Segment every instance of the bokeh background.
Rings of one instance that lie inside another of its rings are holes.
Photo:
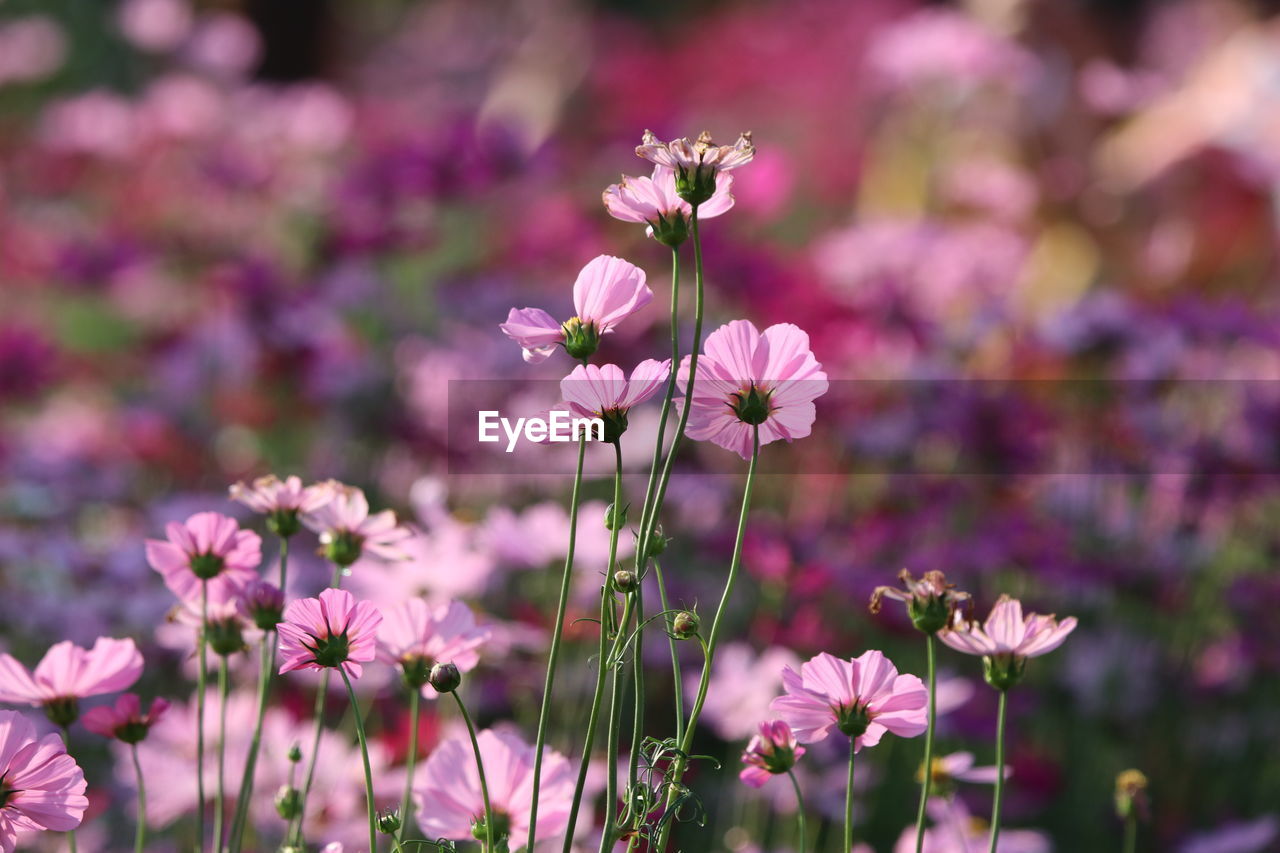
[[[1142,849],[1202,853],[1280,851],[1280,573],[1280,332],[1275,251],[1280,150],[1280,28],[1270,4],[1217,0],[1058,0],[686,2],[291,0],[5,0],[0,22],[0,644],[30,664],[55,640],[134,635],[150,662],[143,692],[190,697],[189,631],[164,621],[171,599],[143,558],[142,540],[198,508],[232,512],[227,484],[269,471],[352,481],[419,528],[411,564],[355,566],[350,586],[385,603],[415,594],[468,599],[500,637],[470,683],[481,717],[532,728],[564,537],[568,473],[478,472],[449,436],[449,382],[557,380],[565,360],[530,368],[496,328],[512,305],[565,310],[576,269],[602,251],[644,266],[662,304],[670,258],[638,228],[607,218],[599,193],[621,173],[646,173],[632,151],[647,126],[663,137],[754,130],[759,156],[737,175],[735,210],[705,226],[709,321],[797,322],[835,383],[811,438],[777,452],[759,491],[740,594],[699,748],[726,761],[695,776],[709,819],[681,827],[684,850],[789,850],[793,803],[784,780],[755,793],[736,782],[736,755],[775,692],[780,664],[824,650],[846,656],[879,646],[906,670],[922,671],[922,644],[900,613],[866,614],[867,596],[902,568],[943,570],[987,607],[1002,590],[1082,623],[1061,651],[1037,661],[1013,698],[1010,825],[1039,830],[1058,852],[1119,847],[1111,790],[1117,772],[1137,766],[1152,779]],[[709,445],[686,452],[669,499],[667,573],[681,602],[713,601],[726,568],[742,465]],[[917,742],[887,743],[867,755],[860,830],[876,851],[889,851],[914,814]],[[129,839],[130,777],[88,733],[79,732],[97,818],[83,830],[81,850],[120,850]],[[941,665],[963,700],[945,719],[941,743],[990,761],[995,701],[973,660],[945,653]],[[345,733],[336,742],[318,837],[360,839],[363,805],[358,766]],[[391,683],[364,682],[391,799],[406,746],[404,707]],[[188,830],[190,764],[173,761],[158,799],[156,850],[175,849]],[[633,318],[602,354],[626,366],[665,350],[662,310]],[[841,758],[816,749],[804,761],[815,816],[840,814]],[[275,762],[307,721],[310,684],[301,678],[281,692]],[[664,736],[671,700],[664,642],[651,642],[650,734]],[[594,532],[583,549],[575,615],[587,615],[606,556]],[[590,687],[591,626],[576,626],[565,696]],[[313,593],[328,575],[305,542],[294,592]],[[582,722],[566,712],[552,741],[575,755]],[[609,484],[595,479],[585,524],[599,529]],[[267,801],[257,817],[264,850],[281,831]],[[453,723],[432,711],[424,724],[424,749]],[[990,806],[988,790],[960,793],[977,815]],[[254,666],[240,672],[246,714]]]

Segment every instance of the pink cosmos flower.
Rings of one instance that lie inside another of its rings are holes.
[[[563,323],[559,323],[547,312],[537,308],[511,309],[506,322],[500,325],[501,330],[524,349],[525,362],[536,363],[544,360],[561,344],[573,358],[583,359],[594,352],[601,336],[612,332],[619,323],[648,304],[654,295],[647,286],[645,272],[626,260],[602,254],[589,262],[579,273],[573,291],[576,315]]]
[[[677,246],[687,238],[693,207],[677,193],[675,172],[669,167],[656,165],[651,177],[633,177],[624,175],[618,184],[611,185],[603,192],[603,203],[610,215],[619,220],[648,225],[647,234],[667,245]],[[727,174],[717,181],[713,196],[698,207],[699,220],[714,218],[728,211],[734,204],[732,175]]]
[[[977,767],[973,754],[968,752],[958,752],[933,759],[932,770],[932,787],[934,791],[947,791],[954,782],[960,781],[982,784],[994,784],[1001,773],[996,766]],[[1004,772],[1006,779],[1010,774],[1011,768],[1006,764]],[[917,779],[922,776],[918,772]]]
[[[47,830],[61,832],[69,831],[80,825],[88,803],[85,793],[86,783],[82,770],[67,753],[60,737],[56,733],[39,737],[32,723],[15,711],[0,711],[0,853],[14,853],[18,832]]]
[[[1008,689],[1020,679],[1027,659],[1045,654],[1057,648],[1076,627],[1078,621],[1072,616],[1059,623],[1053,615],[1030,614],[1024,617],[1020,601],[1002,594],[981,627],[958,617],[952,627],[939,633],[938,638],[949,647],[965,653],[985,657],[987,682],[998,689]]]
[[[418,815],[421,828],[427,836],[461,840],[472,840],[472,824],[484,819],[484,806],[473,751],[466,736],[450,738],[435,749],[418,775],[415,790],[419,799]],[[527,843],[532,795],[532,778],[535,750],[514,733],[485,729],[477,737],[486,774],[496,827],[508,835],[510,849],[517,849]],[[540,786],[537,834],[539,838],[552,838],[566,831],[573,795],[574,781],[567,758],[552,750],[545,748]]]
[[[92,696],[119,691],[131,686],[140,677],[143,667],[143,659],[132,639],[116,639],[100,637],[88,651],[66,640],[51,647],[32,673],[9,654],[0,654],[0,702],[44,706],[51,719],[59,725],[70,725],[78,715],[77,700]]]
[[[268,524],[276,534],[287,537],[296,533],[299,528],[299,514],[317,511],[332,498],[330,484],[324,483],[304,487],[298,476],[290,476],[282,481],[273,474],[257,478],[249,486],[240,481],[229,488],[229,495],[232,500],[242,503],[253,511],[268,517]]]
[[[772,720],[760,724],[758,734],[752,737],[741,759],[746,766],[739,775],[742,782],[754,788],[762,787],[772,776],[788,772],[805,753],[804,747],[799,746],[796,738],[786,721]]]
[[[750,321],[737,319],[708,335],[698,364],[686,435],[696,440],[709,440],[748,459],[752,456],[752,425],[758,425],[761,446],[782,438],[788,441],[808,435],[816,416],[814,400],[828,390],[827,376],[809,348],[808,334],[792,324],[777,324],[760,333]],[[691,359],[686,356],[679,372],[688,377]]]
[[[323,487],[329,493],[329,500],[317,508],[304,512],[301,517],[304,524],[319,535],[327,559],[343,567],[348,566],[367,553],[386,560],[403,560],[408,558],[399,544],[413,536],[413,531],[399,525],[393,510],[384,510],[371,515],[367,499],[362,489],[329,480]]]
[[[853,660],[843,660],[823,652],[802,665],[800,673],[788,667],[783,672],[783,683],[787,694],[774,700],[771,709],[790,724],[799,743],[811,743],[826,739],[834,728],[855,739],[855,750],[876,745],[887,731],[905,737],[914,737],[926,731],[928,690],[917,676],[907,674],[899,675],[895,667],[880,651],[872,650]]]
[[[924,853],[979,853],[988,849],[989,829],[985,821],[972,815],[961,798],[931,797],[927,805],[928,812],[933,825],[925,831]],[[1002,828],[997,847],[997,853],[1048,853],[1052,848],[1048,838],[1039,831]],[[916,830],[914,826],[904,830],[893,849],[893,853],[914,853],[916,846]]]
[[[184,603],[200,598],[202,581],[207,581],[210,588],[227,586],[238,587],[257,577],[257,570],[261,560],[261,540],[257,534],[248,530],[241,530],[234,519],[214,512],[201,512],[193,515],[183,523],[171,522],[166,527],[167,540],[146,540],[147,562],[161,574],[168,588]]]
[[[420,598],[414,598],[388,610],[378,633],[378,656],[383,661],[400,666],[406,683],[413,687],[420,687],[425,698],[436,698],[438,694],[426,680],[434,663],[452,663],[462,672],[470,671],[480,662],[477,649],[489,639],[491,632],[487,627],[477,627],[473,612],[463,602],[455,601],[433,608]]]
[[[750,163],[754,156],[754,146],[749,132],[742,133],[734,145],[717,146],[708,132],[704,131],[692,144],[687,138],[677,139],[667,143],[660,141],[652,131],[645,130],[641,145],[636,148],[637,155],[659,166],[665,167],[674,171],[677,195],[691,203],[708,203],[717,189],[717,176]]]
[[[169,702],[162,698],[155,698],[148,712],[144,715],[141,710],[141,701],[135,693],[125,693],[120,696],[113,706],[100,706],[87,711],[82,720],[85,729],[108,738],[114,738],[130,744],[143,740],[151,727],[161,719],[170,706]]]
[[[357,602],[349,591],[327,588],[316,598],[297,600],[290,604],[284,614],[284,621],[277,627],[282,658],[280,674],[297,669],[318,669],[340,666],[351,678],[360,678],[363,664],[373,660],[376,653],[376,635],[383,617],[370,602]]]
[[[562,396],[570,411],[580,417],[601,418],[605,421],[604,439],[614,443],[628,427],[627,414],[632,407],[650,398],[659,391],[669,378],[671,361],[647,359],[633,369],[629,381],[619,366],[611,364],[601,365],[578,365],[560,384]]]

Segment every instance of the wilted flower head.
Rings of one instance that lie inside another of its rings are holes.
[[[344,568],[354,563],[364,554],[371,554],[386,560],[404,560],[409,558],[399,544],[413,536],[412,530],[398,525],[394,511],[384,510],[371,515],[367,499],[362,489],[333,481],[323,484],[329,499],[317,508],[304,512],[301,517],[304,524],[319,535],[325,557],[335,564]]]
[[[623,320],[648,304],[654,295],[647,286],[645,272],[629,262],[613,256],[601,255],[592,260],[580,272],[572,289],[576,315],[561,324],[544,310],[535,308],[511,309],[506,322],[500,325],[500,330],[523,348],[525,362],[536,363],[545,360],[559,344],[575,359],[585,359],[595,352],[601,336],[610,333]]]
[[[319,510],[330,498],[330,485],[325,483],[304,487],[299,477],[290,475],[283,481],[273,474],[256,478],[250,486],[240,481],[229,488],[230,498],[267,517],[268,527],[279,536],[289,538],[300,530],[300,514]]]
[[[357,602],[349,591],[326,588],[319,597],[293,601],[286,609],[283,622],[277,627],[282,658],[280,674],[297,669],[316,669],[341,667],[351,678],[358,678],[362,672],[362,664],[373,660],[376,653],[376,634],[383,617],[370,602]]]
[[[783,685],[787,694],[774,700],[770,708],[790,724],[799,743],[811,743],[826,739],[834,728],[854,739],[854,750],[876,745],[887,731],[905,737],[915,737],[927,729],[927,689],[918,677],[907,674],[899,675],[894,665],[879,651],[872,650],[853,660],[844,660],[823,652],[802,665],[800,673],[787,666],[783,671]]]
[[[47,714],[56,725],[68,726],[78,717],[78,699],[123,690],[138,680],[143,668],[143,659],[132,639],[115,639],[102,637],[96,640],[92,648],[87,650],[65,640],[51,647],[32,673],[9,654],[0,654],[0,702],[44,707]]]
[[[89,803],[85,796],[86,784],[82,770],[67,753],[60,737],[56,733],[39,737],[33,724],[16,711],[0,711],[0,852],[13,853],[18,832],[45,830],[63,832],[77,828]]]
[[[688,235],[692,213],[692,206],[677,194],[675,172],[669,167],[657,165],[651,177],[633,177],[624,175],[619,183],[611,185],[603,192],[603,202],[610,215],[619,220],[648,225],[647,234],[664,244],[674,248],[684,242]],[[732,175],[727,174],[718,179],[712,197],[698,207],[699,220],[714,218],[731,209],[734,204]]]
[[[997,689],[1006,690],[1021,678],[1027,658],[1043,655],[1059,647],[1078,624],[1072,616],[1059,623],[1053,615],[1028,614],[1024,619],[1021,602],[1002,594],[982,627],[957,617],[952,627],[937,634],[940,640],[952,648],[968,654],[984,656],[986,681]]]
[[[240,529],[235,519],[213,512],[201,512],[193,515],[182,523],[172,522],[166,525],[167,540],[146,540],[146,557],[153,569],[160,573],[169,589],[184,603],[199,599],[202,583],[208,583],[211,593],[215,587],[229,586],[238,587],[257,577],[257,569],[261,561],[261,539],[255,532]]]
[[[736,320],[710,333],[698,362],[692,401],[682,400],[680,405],[691,405],[686,435],[695,440],[709,440],[748,459],[752,456],[753,427],[758,426],[761,446],[783,438],[788,441],[808,435],[816,416],[814,400],[829,389],[826,374],[810,350],[808,334],[792,324],[773,324],[762,333],[748,320]],[[691,358],[686,355],[679,372],[681,380],[688,377]]]
[[[619,366],[611,364],[601,365],[578,365],[560,384],[562,396],[572,413],[580,417],[604,419],[604,440],[614,444],[628,427],[628,410],[652,397],[668,379],[671,362],[649,359],[642,362],[633,369],[629,381]]]
[[[388,610],[378,632],[378,654],[380,659],[400,667],[405,683],[413,689],[420,689],[426,698],[435,698],[438,694],[429,682],[432,667],[438,663],[452,663],[462,672],[471,671],[479,662],[478,648],[490,638],[490,628],[477,626],[473,612],[463,602],[455,601],[433,608],[420,598],[414,598]]]
[[[935,570],[926,572],[918,581],[914,579],[910,571],[904,568],[898,575],[904,585],[902,589],[885,586],[875,587],[870,603],[871,613],[878,613],[884,598],[905,602],[912,622],[920,630],[929,634],[935,633],[950,624],[958,608],[970,599],[970,594],[955,589],[955,585],[947,583],[944,572]]]
[[[716,191],[717,177],[721,172],[727,172],[751,162],[755,155],[750,132],[743,132],[733,145],[715,145],[709,132],[703,131],[692,144],[686,137],[666,143],[660,141],[652,131],[646,130],[636,152],[638,156],[674,171],[677,195],[692,205],[699,205],[710,200]]]
[[[82,722],[87,730],[109,738],[115,738],[129,744],[134,744],[144,740],[150,727],[160,720],[171,704],[163,698],[154,699],[148,713],[142,714],[140,697],[130,692],[120,695],[113,706],[98,706],[85,713]]]
[[[740,779],[749,786],[759,788],[773,776],[788,772],[805,753],[804,747],[799,746],[796,738],[790,727],[785,721],[773,720],[760,723],[758,734],[752,737],[742,757],[745,767],[739,772]]]

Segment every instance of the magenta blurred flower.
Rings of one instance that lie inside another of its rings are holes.
[[[816,413],[813,401],[829,389],[826,374],[810,350],[808,335],[793,324],[776,324],[760,333],[749,320],[734,320],[707,336],[699,362],[686,435],[696,440],[709,440],[748,459],[752,452],[752,425],[758,425],[761,446],[782,438],[788,441],[809,435]],[[686,355],[679,372],[687,377],[691,358]]]
[[[154,699],[148,713],[142,714],[140,697],[132,693],[125,693],[118,697],[114,706],[102,706],[90,709],[81,720],[87,730],[109,738],[115,738],[131,745],[144,740],[151,726],[161,719],[170,706],[169,702],[162,698]]]
[[[741,759],[746,766],[740,772],[739,776],[742,782],[756,788],[763,786],[772,776],[788,772],[805,753],[804,747],[799,746],[791,727],[784,721],[773,720],[760,723],[758,734],[752,737]]]
[[[471,840],[473,823],[484,821],[485,810],[473,751],[466,737],[454,737],[440,744],[426,762],[418,776],[415,790],[419,799],[419,821],[421,828],[428,836],[460,840]],[[534,749],[514,733],[484,729],[477,738],[486,774],[495,821],[508,837],[511,849],[518,849],[527,842],[532,796]],[[540,786],[537,834],[539,838],[552,838],[565,831],[573,797],[574,781],[567,758],[547,748],[544,752]]]
[[[257,570],[261,560],[261,539],[255,532],[240,529],[235,519],[213,512],[201,512],[193,515],[182,523],[172,522],[166,525],[167,540],[146,540],[146,557],[153,569],[160,573],[169,589],[183,602],[192,602],[200,596],[202,581],[207,581],[211,590],[215,587],[239,587],[257,577]]]
[[[268,526],[279,535],[287,537],[297,533],[300,514],[318,511],[332,498],[331,487],[327,484],[318,484],[304,487],[299,477],[290,476],[282,480],[272,474],[255,479],[251,485],[239,482],[229,488],[229,497],[233,500],[242,503],[253,511],[268,517]]]
[[[692,144],[687,137],[664,143],[650,130],[645,130],[641,145],[636,148],[637,155],[655,164],[673,170],[677,195],[691,204],[709,203],[716,191],[718,175],[750,163],[754,156],[755,151],[750,132],[743,132],[733,145],[716,145],[709,132],[703,131]]]
[[[349,591],[327,588],[318,597],[293,601],[285,611],[284,620],[278,627],[282,660],[280,674],[298,669],[342,668],[351,678],[358,678],[362,673],[362,664],[373,660],[376,654],[376,636],[383,617],[370,602],[357,602]]]
[[[455,601],[433,608],[422,598],[414,598],[388,610],[378,632],[378,655],[381,660],[401,667],[404,680],[413,689],[420,689],[426,698],[435,698],[438,694],[427,681],[434,663],[452,663],[462,672],[471,671],[479,662],[478,648],[490,638],[490,628],[477,626],[473,612],[463,602]]]
[[[924,853],[971,853],[987,849],[989,829],[985,822],[971,814],[961,798],[932,797],[927,804],[928,812],[933,824],[925,833]],[[1002,828],[996,849],[997,853],[1048,853],[1053,848],[1046,835],[1038,831]],[[912,853],[916,848],[916,832],[914,826],[903,831],[893,849],[895,853]]]
[[[787,694],[774,700],[771,709],[790,724],[799,743],[811,743],[826,739],[834,727],[855,740],[855,750],[876,745],[887,731],[905,737],[914,737],[926,731],[928,690],[917,676],[906,674],[899,675],[897,669],[880,651],[872,650],[852,660],[843,660],[823,652],[802,665],[800,673],[787,666],[783,671],[783,683]]]
[[[18,832],[47,830],[61,832],[70,831],[79,825],[88,806],[85,778],[81,769],[67,753],[60,737],[56,733],[39,737],[33,724],[17,712],[0,710],[0,849],[0,853],[14,853]]]
[[[611,185],[603,192],[603,203],[610,215],[619,220],[649,225],[646,234],[671,247],[677,246],[687,238],[692,211],[692,206],[677,194],[675,172],[669,167],[657,165],[651,177],[633,177],[624,175],[618,184]],[[734,204],[732,175],[727,174],[717,182],[713,196],[698,207],[699,220],[714,218],[728,211]]]
[[[259,579],[255,579],[245,586],[236,603],[241,616],[262,630],[271,630],[281,621],[285,603],[284,593],[274,584]]]
[[[63,32],[54,19],[41,15],[32,15],[11,20],[0,27],[0,87],[13,82],[30,82],[49,77],[61,68],[67,54],[67,41]]]
[[[329,500],[317,508],[303,513],[301,517],[304,524],[319,535],[327,559],[345,568],[367,553],[388,560],[404,560],[408,557],[399,545],[414,534],[410,529],[399,525],[393,510],[384,510],[371,515],[367,499],[361,489],[334,481],[329,481],[319,487],[328,492]]]
[[[615,443],[628,426],[627,413],[632,407],[651,398],[669,378],[671,362],[648,359],[636,365],[629,379],[617,365],[579,365],[560,382],[561,393],[571,413],[580,417],[604,419],[604,440]]]
[[[126,0],[118,8],[118,24],[122,35],[138,49],[157,53],[170,51],[178,47],[189,34],[192,27],[193,19],[191,6],[184,0]]]
[[[938,638],[949,647],[965,653],[984,657],[987,681],[998,689],[1008,689],[1021,677],[1027,658],[1043,655],[1057,648],[1076,627],[1078,621],[1072,616],[1059,623],[1053,615],[1030,614],[1024,617],[1020,601],[1002,594],[982,627],[958,617],[952,627],[939,633]]]
[[[574,359],[584,359],[594,353],[600,337],[611,332],[619,323],[648,304],[654,295],[647,286],[645,271],[622,259],[607,255],[599,255],[582,268],[574,284],[573,297],[576,315],[561,324],[545,311],[535,308],[511,309],[506,322],[500,325],[500,329],[523,348],[525,361],[535,363],[543,361],[561,344]]]
[[[62,726],[70,725],[78,715],[77,700],[92,696],[119,691],[131,686],[140,677],[143,667],[143,659],[133,640],[99,637],[91,649],[86,650],[68,641],[59,642],[50,648],[32,673],[9,654],[0,654],[0,702],[44,707],[51,720]]]

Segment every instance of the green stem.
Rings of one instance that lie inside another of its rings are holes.
[[[935,639],[934,634],[930,633],[926,635],[927,651],[927,663],[929,694],[929,703],[928,726],[926,733],[921,795],[918,807],[916,830],[916,853],[923,853],[926,809],[930,793],[933,774],[933,755],[936,718],[936,680]]]
[[[793,787],[796,796],[797,804],[798,842],[798,853],[806,853],[806,841],[807,835],[805,819],[805,806],[802,791],[793,770],[788,769],[787,773]]]
[[[330,684],[331,670],[326,668],[323,672],[317,692],[313,709],[313,717],[315,722],[311,752],[308,758],[308,765],[301,794],[300,803],[292,835],[295,846],[302,847],[303,837],[303,826],[307,802],[314,780],[314,776],[323,729],[323,720],[326,701]],[[338,588],[342,577],[342,567],[335,564],[331,580],[330,588]]]
[[[1137,845],[1137,819],[1136,812],[1131,808],[1130,813],[1126,818],[1125,822],[1124,845],[1123,849],[1124,853],[1136,853]]]
[[[1001,812],[1005,779],[1005,738],[1007,699],[1007,690],[1001,690],[999,696],[996,744],[996,763],[997,773],[995,785],[990,838],[989,853],[996,853],[1000,829]]]
[[[541,775],[547,728],[550,717],[550,704],[563,636],[563,624],[565,620],[573,573],[577,526],[584,461],[587,442],[585,436],[579,439],[579,449],[570,502],[569,531],[568,546],[562,575],[556,614],[547,667],[536,735],[529,830],[528,849],[534,849],[538,813]]]
[[[247,754],[230,836],[231,853],[237,853],[241,850],[244,831],[247,824],[247,813],[255,782],[257,761],[260,750],[265,714],[269,697],[269,687],[273,672],[278,640],[278,636],[273,630],[270,637],[264,636],[260,645],[260,667],[257,696],[258,706],[254,733]]]
[[[486,853],[495,853],[494,820],[483,761],[474,725],[470,716],[458,693],[455,689],[452,694],[456,702],[469,734],[475,758],[485,812]]]
[[[76,831],[73,829],[67,832],[68,845],[70,853],[76,853],[77,848]],[[69,753],[70,749],[69,740],[69,727],[64,725],[60,727],[60,732],[62,740],[64,744],[64,749]]]
[[[206,648],[206,630],[208,607],[208,581],[201,579],[201,618],[198,636],[197,709],[196,731],[197,763],[197,790],[196,831],[199,850],[204,851],[204,810],[206,805],[203,774],[204,762],[204,729],[207,655]]]
[[[369,853],[377,853],[377,833],[373,781],[366,734],[360,708],[350,680],[344,668],[337,667],[345,684],[353,715],[362,757],[366,786],[366,794],[369,829]]]
[[[628,775],[628,791],[634,791],[639,779],[639,758],[642,745],[645,711],[645,684],[643,660],[643,626],[645,622],[643,612],[643,591],[642,584],[638,578],[634,592],[637,630],[632,658],[634,701],[632,727],[632,737],[629,750]],[[643,815],[631,815],[629,805],[627,807],[629,826],[638,827]]]
[[[851,736],[847,780],[844,831],[844,850],[851,850],[853,846],[854,788],[854,780],[856,749],[856,738]]]
[[[225,789],[226,710],[229,693],[228,660],[226,655],[220,655],[218,677],[219,705],[219,733],[217,763],[217,787],[215,795],[214,834],[214,853],[222,853]]]
[[[673,701],[676,719],[676,742],[683,740],[684,726],[683,691],[678,641],[668,633],[668,639],[671,653],[673,676]],[[654,558],[653,565],[661,605],[664,613],[670,612],[671,608],[668,597],[663,573],[659,561]]]
[[[137,790],[137,817],[135,835],[135,853],[143,853],[145,848],[146,826],[146,796],[143,772],[138,756],[137,743],[130,745],[132,761],[135,771]]]
[[[692,739],[706,699],[714,656],[722,632],[727,611],[741,566],[743,544],[753,491],[759,453],[759,425],[753,427],[753,444],[738,522],[732,559],[726,583],[713,620],[706,646],[703,666],[698,692],[687,722],[683,738],[680,742],[680,752],[673,762],[666,803],[667,809],[674,806],[687,763],[687,757],[692,747]],[[665,851],[674,821],[668,821],[663,825],[656,851]]]
[[[421,690],[417,688],[410,688],[410,738],[406,769],[406,782],[402,799],[401,816],[401,826],[395,838],[397,844],[404,839],[405,835],[410,832],[410,825],[413,821],[412,810],[412,795],[418,749],[419,723]]]
[[[608,732],[606,743],[606,773],[605,812],[599,851],[605,853],[612,849],[612,844],[616,831],[618,808],[617,775],[618,767],[618,744],[620,736],[621,719],[622,687],[625,674],[624,667],[620,665],[614,666],[611,684]],[[619,633],[625,632],[626,624],[619,627]]]

